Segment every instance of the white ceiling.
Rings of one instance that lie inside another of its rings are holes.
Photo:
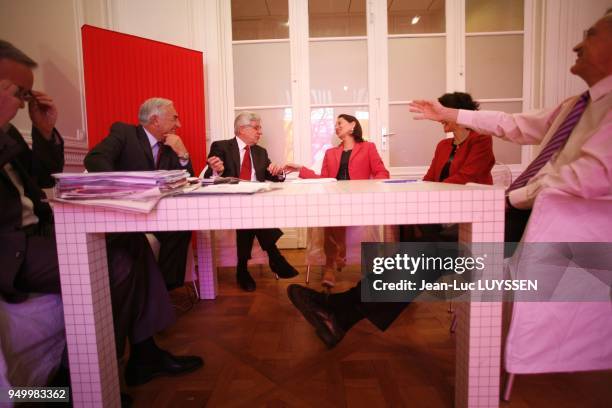
[[[287,0],[232,0],[232,15],[233,19],[240,19],[267,16],[284,16],[288,15],[288,4]],[[365,0],[309,0],[309,8],[312,14],[327,14],[365,13]],[[440,9],[444,7],[444,0],[387,0],[389,12],[419,11],[424,14],[428,11]]]

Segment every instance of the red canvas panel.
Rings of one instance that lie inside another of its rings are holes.
[[[141,103],[151,97],[162,97],[173,100],[182,126],[178,132],[190,152],[196,176],[205,166],[206,148],[204,92],[204,73],[202,52],[191,50],[177,46],[95,27],[84,25],[82,29],[82,38],[86,100],[88,143],[90,149],[107,135],[111,124],[117,121],[138,124],[137,112]]]

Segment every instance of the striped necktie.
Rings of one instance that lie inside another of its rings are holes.
[[[160,162],[162,149],[163,144],[162,142],[158,142],[156,145],[157,147],[157,151],[155,159],[155,165],[156,169],[159,169]]]
[[[509,192],[520,188],[526,185],[531,178],[538,173],[541,168],[549,161],[553,154],[559,150],[566,142],[573,129],[579,121],[588,103],[589,97],[589,92],[585,91],[580,97],[564,121],[546,145],[520,176],[510,185],[506,191]]]

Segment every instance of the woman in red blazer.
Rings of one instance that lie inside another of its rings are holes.
[[[341,180],[388,179],[390,175],[377,151],[375,144],[363,140],[361,125],[355,117],[347,114],[340,114],[337,119],[335,129],[336,134],[341,141],[338,146],[328,149],[325,154],[320,175],[303,166],[289,163],[285,167],[286,172],[299,171],[299,178],[334,178]],[[322,282],[324,286],[331,287],[335,286],[335,269],[339,271],[343,268],[346,262],[346,227],[324,227],[324,249],[326,260]]]
[[[438,143],[431,164],[423,180],[427,181],[460,184],[465,184],[469,182],[485,184],[493,184],[491,170],[495,162],[492,146],[492,137],[488,135],[481,135],[472,130],[452,122],[442,122],[445,133],[453,133],[453,138],[447,138]],[[400,236],[401,241],[439,241],[442,228],[438,223],[433,225],[405,226],[401,228]],[[469,94],[460,92],[443,94],[438,100],[443,106],[469,110],[478,110],[479,105]],[[454,240],[452,236],[441,240]]]

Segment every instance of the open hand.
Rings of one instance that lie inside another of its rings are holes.
[[[273,176],[284,175],[282,166],[271,163],[268,167],[267,169],[269,173]]]
[[[298,171],[303,167],[302,165],[293,163],[286,163],[283,168],[283,169],[286,173],[290,173]]]
[[[430,101],[424,100],[414,100],[408,104],[410,112],[421,114],[414,117],[414,119],[418,120],[427,119],[436,121],[440,122],[442,121],[452,119],[447,117],[448,113],[446,108],[440,104],[437,100]]]

